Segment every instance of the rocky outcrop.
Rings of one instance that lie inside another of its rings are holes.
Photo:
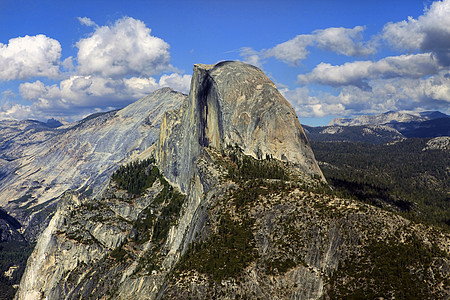
[[[426,147],[421,151],[434,150],[450,151],[450,137],[446,136],[447,137],[439,137],[431,139],[428,141]]]
[[[17,299],[56,299],[85,297],[99,298],[113,289],[112,283],[118,286],[123,272],[131,273],[136,269],[137,264],[125,267],[120,265],[119,255],[123,245],[129,240],[133,240],[137,233],[133,226],[139,218],[145,218],[142,214],[153,202],[162,189],[160,182],[156,181],[148,191],[147,195],[143,197],[133,198],[127,193],[110,186],[105,192],[111,199],[100,201],[87,199],[81,194],[74,192],[66,192],[60,202],[57,212],[40,238],[30,259],[17,294]],[[138,255],[146,252],[148,245],[139,243],[134,251]]]
[[[244,153],[257,159],[270,158],[286,162],[304,175],[324,180],[304,132],[292,107],[281,95],[274,85],[261,70],[253,66],[239,62],[222,62],[215,65],[195,64],[189,95],[179,110],[166,113],[161,123],[160,135],[155,148],[155,157],[161,171],[168,180],[187,194],[186,207],[177,227],[167,241],[168,254],[165,258],[165,265],[173,265],[190,245],[205,220],[205,211],[212,189],[216,189],[217,179],[220,175],[209,162],[208,173],[202,172],[202,166],[208,165],[199,163],[206,147],[220,151],[237,145]],[[222,187],[217,189],[223,191]]]
[[[205,220],[205,208],[208,201],[206,195],[216,184],[220,174],[211,167],[206,168],[212,172],[207,174],[198,163],[200,155],[205,147],[212,147],[220,150],[232,145],[239,145],[245,153],[259,159],[268,157],[288,162],[297,170],[306,176],[322,176],[301,126],[292,107],[279,93],[272,82],[257,68],[238,62],[225,62],[213,66],[195,65],[190,94],[184,101],[180,108],[166,113],[162,119],[158,142],[154,148],[157,164],[166,178],[187,196],[176,224],[171,226],[162,248],[154,249],[149,244],[156,256],[161,256],[161,269],[152,277],[143,281],[143,277],[125,280],[118,292],[121,298],[126,298],[130,291],[145,290],[159,291],[162,282],[154,278],[164,277],[171,269],[188,247]],[[53,271],[55,280],[46,280],[48,286],[39,286],[33,276],[40,268],[35,266],[46,263],[38,253],[45,252],[45,257],[52,257],[52,253],[62,251],[58,247],[64,240],[54,243],[49,236],[56,236],[74,221],[58,221],[65,213],[65,208],[59,210],[52,220],[44,235],[36,248],[35,253],[29,263],[29,270],[24,277],[20,296],[31,295],[33,290],[48,291],[55,289],[50,282],[56,282],[62,273]],[[102,124],[108,124],[118,118],[125,118],[138,112],[137,105],[129,107],[124,111],[115,112],[93,119]],[[124,244],[124,239],[110,245],[98,233],[103,227],[94,226],[84,229],[110,251]],[[124,123],[137,127],[133,132],[152,129],[144,126],[151,122],[157,122],[160,115],[146,113],[145,121],[128,120]],[[125,219],[124,213],[135,218],[139,215],[134,207],[122,203],[111,209],[115,214]],[[120,132],[125,132],[122,127],[119,132],[108,131],[107,141],[117,148],[117,142],[125,138],[130,139],[129,134],[121,137]],[[92,126],[81,122],[75,130],[86,130],[93,132]],[[90,143],[97,149],[107,146],[100,139]],[[154,131],[150,130],[147,137],[148,145],[151,141]],[[163,97],[156,92],[152,97],[162,101]],[[80,247],[76,252],[83,252],[86,248]],[[47,296],[58,295],[46,291]],[[129,153],[133,151],[128,149],[120,153]],[[125,140],[122,145],[131,146]],[[153,111],[161,112],[153,107]]]
[[[443,287],[450,270],[450,236],[425,226],[413,223],[401,217],[380,209],[354,200],[342,199],[315,188],[313,182],[299,184],[298,180],[284,181],[270,179],[270,175],[262,174],[260,178],[222,183],[221,189],[216,187],[209,192],[210,199],[207,204],[207,219],[198,233],[198,237],[172,272],[162,294],[165,299],[183,299],[189,297],[197,299],[230,299],[241,298],[264,299],[344,299],[357,294],[363,300],[367,295],[383,297],[394,296],[399,298],[409,294],[413,298],[447,298],[450,291]],[[207,153],[220,159],[222,167],[233,161],[212,151]],[[415,291],[410,291],[409,284],[417,283]]]
[[[336,126],[324,126],[316,127],[304,126],[304,129],[310,141],[316,141],[333,142],[337,141],[356,142],[379,144],[398,141],[405,139],[407,138],[397,130],[387,125],[376,125],[354,126]]]
[[[59,132],[52,126],[48,126],[48,124],[37,121],[29,120],[18,121],[14,120],[0,120],[0,159],[6,161],[11,161],[19,158],[23,155],[23,151],[34,144],[39,144],[51,138]]]
[[[395,140],[403,137],[406,138],[416,137],[421,138],[446,136],[450,136],[450,116],[437,111],[427,111],[418,113],[410,112],[399,112],[392,111],[377,115],[365,115],[359,116],[353,119],[345,118],[337,118],[332,120],[327,127],[318,127],[332,130],[333,126],[344,130],[344,134],[340,134],[336,136],[325,136],[310,135],[311,139],[320,140],[345,140],[381,143]],[[362,129],[369,137],[358,138],[358,132]],[[315,127],[311,131],[317,131]]]
[[[18,241],[20,242],[24,240],[22,236],[19,232],[19,231],[21,227],[20,223],[14,218],[12,216],[8,215],[6,211],[0,208],[0,243],[14,241]]]

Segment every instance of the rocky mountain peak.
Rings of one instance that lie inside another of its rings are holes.
[[[185,185],[192,170],[193,161],[203,147],[213,147],[217,149],[222,149],[229,145],[237,145],[247,154],[259,159],[269,157],[291,162],[299,169],[308,174],[322,176],[304,132],[292,107],[260,69],[242,62],[227,61],[212,65],[195,64],[190,93],[179,113],[172,112],[168,113],[163,121],[157,149],[157,159],[165,175],[185,191]]]

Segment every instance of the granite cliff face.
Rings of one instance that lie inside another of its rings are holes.
[[[228,145],[238,145],[243,149],[244,153],[259,159],[269,157],[292,163],[297,168],[307,174],[323,177],[315,159],[304,132],[292,107],[282,96],[271,81],[258,68],[239,62],[222,62],[215,65],[206,65],[198,64],[194,65],[194,72],[189,96],[182,106],[180,111],[166,114],[162,122],[160,135],[156,148],[156,158],[162,171],[169,180],[180,186],[182,191],[186,192],[193,172],[192,164],[202,148],[211,146],[217,149],[223,149]]]
[[[67,190],[78,190],[95,195],[100,191],[118,165],[132,159],[149,148],[158,137],[161,119],[165,111],[179,106],[186,96],[166,88],[141,99],[121,110],[91,116],[77,123],[53,129],[32,121],[15,122],[5,121],[0,130],[0,135],[5,138],[2,144],[0,163],[0,206],[4,208],[22,223],[24,232],[28,239],[34,240],[45,227],[48,222],[47,218],[55,210],[59,197]]]
[[[213,66],[195,65],[190,93],[178,109],[166,112],[162,119],[158,140],[151,149],[140,154],[139,159],[154,158],[126,166],[116,172],[106,187],[93,198],[77,192],[66,193],[49,225],[41,237],[28,263],[16,299],[77,299],[81,298],[146,299],[196,298],[203,299],[243,297],[269,299],[277,298],[310,299],[335,296],[339,298],[358,289],[359,276],[369,284],[377,279],[366,274],[367,264],[378,257],[373,249],[393,242],[393,248],[383,248],[380,252],[387,253],[418,248],[428,255],[426,260],[401,262],[420,276],[410,279],[424,281],[417,290],[426,295],[447,296],[444,280],[449,273],[448,247],[450,238],[425,226],[415,226],[405,219],[353,200],[339,198],[328,188],[293,109],[259,69],[239,62],[224,62]],[[379,296],[395,295],[395,285]],[[343,287],[336,296],[333,291],[339,287]],[[394,248],[398,243],[407,248]],[[127,189],[127,182],[134,182]],[[132,178],[144,178],[136,182]]]

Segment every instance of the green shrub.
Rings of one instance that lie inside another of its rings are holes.
[[[110,256],[120,262],[122,262],[126,259],[127,253],[122,247],[122,246],[117,247],[117,248],[110,252]]]
[[[112,177],[111,177],[120,189],[125,189],[130,193],[138,196],[143,194],[147,188],[151,187],[155,181],[160,175],[159,169],[153,165],[156,161],[152,158],[141,161],[132,162],[126,165],[121,167],[113,173]]]
[[[248,155],[244,155],[242,151],[238,146],[227,148],[228,153],[227,153],[232,163],[227,165],[228,175],[230,179],[239,181],[240,180],[259,179],[257,178],[270,179],[275,179],[288,180],[289,178],[284,169],[279,161],[275,160],[270,157],[266,157],[266,159],[256,159]]]
[[[450,156],[448,152],[437,150],[422,151],[429,139],[415,139],[411,138],[394,144],[375,145],[373,144],[346,142],[311,142],[314,153],[318,161],[327,162],[321,168],[327,180],[334,188],[334,192],[348,198],[357,199],[367,203],[399,212],[404,216],[413,220],[439,226],[448,231],[450,230],[450,209],[448,192],[450,188],[450,174],[447,169],[450,164]]]

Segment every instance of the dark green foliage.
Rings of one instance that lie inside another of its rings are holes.
[[[141,244],[145,243],[146,242],[150,239],[150,234],[153,227],[156,219],[155,215],[151,214],[151,208],[146,208],[141,214],[139,218],[135,221],[134,227],[136,231],[135,239],[136,243]]]
[[[333,190],[328,184],[321,181],[321,177],[316,174],[312,176],[313,182],[305,182],[288,172],[289,166],[280,161],[268,156],[264,159],[256,159],[250,156],[243,154],[242,150],[237,146],[228,146],[226,150],[222,152],[222,156],[230,158],[225,163],[222,161],[221,165],[227,169],[228,178],[238,183],[241,186],[232,193],[232,197],[235,205],[239,208],[250,205],[256,201],[260,195],[266,196],[270,194],[275,194],[279,193],[284,194],[296,188],[300,188],[301,190],[313,192],[319,194],[338,196],[343,196],[342,192],[338,190]]]
[[[185,196],[168,183],[154,164],[154,159],[133,162],[118,169],[112,178],[118,184],[119,188],[126,189],[131,193],[135,195],[142,195],[147,188],[151,187],[157,179],[163,187],[155,198],[150,206],[143,210],[133,225],[135,232],[134,242],[138,245],[144,244],[151,239],[152,245],[147,254],[141,257],[139,261],[139,265],[135,272],[137,273],[143,269],[149,272],[160,269],[161,257],[161,250],[166,239],[170,228],[174,225],[179,217]],[[110,256],[118,260],[122,260],[126,258],[128,254],[124,251],[122,246],[112,251]]]
[[[234,204],[235,204],[237,208],[245,207],[246,205],[250,205],[256,201],[260,195],[262,195],[267,194],[267,190],[261,188],[259,184],[257,185],[252,185],[251,182],[248,186],[239,188],[232,193]]]
[[[211,235],[207,240],[197,242],[192,244],[180,261],[175,272],[180,271],[197,270],[198,272],[210,275],[213,280],[218,281],[229,278],[237,278],[242,271],[253,261],[258,258],[258,253],[255,247],[255,241],[252,232],[252,228],[254,220],[248,218],[242,221],[232,220],[230,215],[224,214],[221,218],[218,228],[218,232]]]
[[[240,148],[228,146],[222,153],[222,157],[217,159],[220,165],[226,169],[228,178],[240,185],[231,191],[217,205],[232,205],[232,209],[240,217],[236,219],[232,218],[229,212],[222,212],[218,219],[214,221],[214,231],[205,239],[192,243],[178,264],[173,273],[175,277],[182,272],[192,270],[209,275],[211,279],[217,282],[230,278],[238,279],[243,270],[259,257],[253,233],[254,219],[248,215],[248,208],[257,201],[260,196],[266,196],[272,193],[283,193],[292,189],[292,182],[286,182],[289,178],[282,163],[269,157],[264,160],[258,160],[243,154]],[[292,267],[293,260],[288,259],[271,262],[280,272],[285,272]]]
[[[160,175],[159,170],[156,166],[153,166],[154,162],[154,158],[141,161],[136,161],[120,167],[119,169],[115,171],[111,178],[114,180],[119,188],[127,190],[128,192],[137,196],[142,195],[148,187],[149,188]]]
[[[159,215],[151,214],[151,206],[144,210],[140,217],[136,222],[134,226],[136,229],[136,241],[139,243],[143,243],[148,241],[150,237],[149,232],[153,228],[152,242],[158,244],[164,241],[171,226],[174,225],[180,213],[182,205],[185,199],[185,196],[171,186],[160,173],[158,167],[154,166],[152,168],[152,172],[160,181],[163,186],[162,190],[156,197],[153,202],[154,205],[161,206],[161,210]]]
[[[160,193],[157,198],[159,197],[164,199],[164,202],[168,201],[168,205],[164,206],[159,217],[157,219],[153,230],[152,241],[153,242],[158,244],[164,241],[171,226],[174,225],[179,216],[182,205],[185,199],[185,196],[176,190],[172,186],[168,185]]]
[[[24,195],[19,198],[15,200],[10,201],[10,202],[15,203],[19,203],[19,204],[27,201],[32,198],[32,195],[30,194],[26,194]]]
[[[291,184],[283,181],[275,181],[269,182],[259,179],[251,180],[242,183],[241,186],[232,192],[232,198],[234,203],[238,209],[254,204],[257,200],[259,196],[266,196],[273,193],[283,193],[288,191],[292,188]]]
[[[235,205],[239,208],[244,207],[255,202],[260,195],[267,195],[276,192],[283,192],[288,190],[292,187],[285,181],[290,179],[281,162],[269,157],[265,159],[256,159],[248,155],[244,155],[241,149],[237,146],[228,146],[226,150],[221,155],[230,159],[222,165],[227,169],[228,178],[240,184],[239,188],[232,192],[232,197]]]
[[[21,225],[19,221],[10,215],[3,209],[0,206],[0,219],[2,219],[9,223],[14,229],[20,229],[21,227]]]
[[[338,269],[331,278],[330,283],[331,287],[328,293],[331,299],[376,299],[380,298],[411,299],[429,299],[432,292],[428,289],[427,282],[444,282],[446,285],[445,280],[439,273],[434,273],[428,268],[432,263],[434,257],[438,256],[445,257],[446,255],[435,246],[429,247],[425,245],[413,235],[407,242],[401,243],[393,239],[381,242],[375,242],[366,248],[364,257],[354,257],[348,260],[342,265]]]
[[[280,162],[269,157],[263,160],[258,160],[248,155],[244,155],[241,149],[236,146],[234,147],[228,146],[227,153],[232,163],[227,165],[228,173],[229,178],[236,181],[262,178],[267,179],[276,179],[287,180],[288,176],[285,171],[280,165]]]
[[[275,258],[275,259],[265,261],[267,273],[274,275],[275,273],[275,269],[278,274],[283,274],[285,273],[292,268],[296,267],[297,263],[293,260],[289,258],[285,258],[283,259],[279,258]]]
[[[33,249],[33,245],[31,245],[26,242],[9,241],[0,243],[0,288],[1,294],[0,298],[5,299],[13,299],[16,291],[12,286],[19,283],[25,268],[28,257],[30,256]],[[7,271],[12,265],[18,265],[19,267],[13,274],[11,279],[7,277],[3,276],[5,271]]]
[[[120,262],[122,262],[126,259],[127,253],[122,247],[121,245],[120,247],[118,247],[112,251],[111,250],[110,256]]]
[[[320,161],[329,163],[321,166],[325,176],[334,189],[343,195],[382,207],[393,207],[407,217],[418,221],[437,225],[445,229],[450,229],[450,175],[447,169],[450,164],[450,156],[448,152],[437,150],[421,151],[426,145],[427,139],[409,139],[390,145],[379,145],[345,142],[311,142],[316,158]]]
[[[162,254],[159,252],[161,248],[160,246],[156,246],[148,253],[152,253],[141,257],[139,260],[139,265],[138,269],[141,268],[145,269],[148,273],[150,273],[155,270],[160,272],[161,268]]]

